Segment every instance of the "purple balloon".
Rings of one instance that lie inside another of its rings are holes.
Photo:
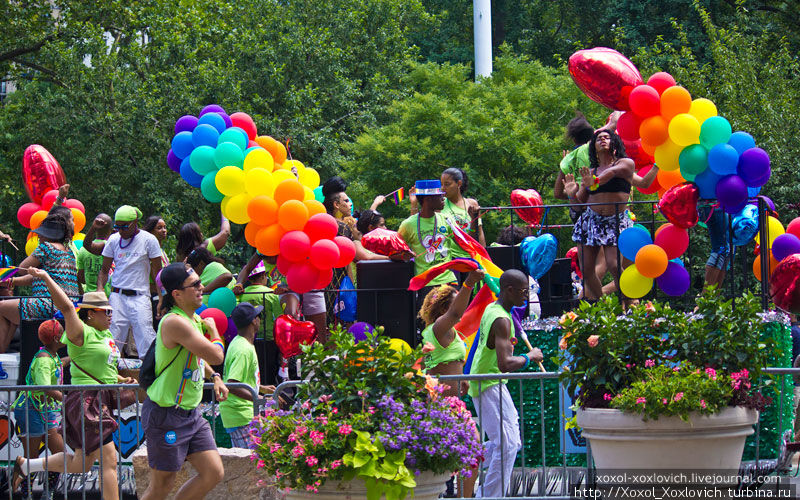
[[[238,335],[238,330],[235,324],[231,318],[226,319],[228,323],[228,327],[225,333],[225,342],[228,346],[232,340]]]
[[[192,132],[198,123],[198,118],[192,115],[184,115],[177,120],[175,124],[174,130],[175,134],[184,131]]]
[[[220,106],[216,104],[211,104],[206,106],[201,110],[201,111],[198,116],[202,116],[207,113],[212,112],[221,113],[219,112],[225,113],[224,109]]]
[[[770,210],[774,212],[776,211],[774,202],[768,197],[764,195],[759,195],[755,197],[757,198],[755,199],[763,199]],[[759,203],[756,201],[754,201],[749,204],[757,205]]]
[[[793,234],[785,233],[775,238],[771,247],[773,256],[779,262],[791,254],[800,253],[800,238],[799,238]]]
[[[364,322],[355,322],[347,331],[352,334],[356,342],[367,341],[367,333],[373,331],[374,327],[368,323]]]
[[[720,204],[727,213],[734,213],[739,211],[747,201],[747,186],[740,176],[736,175],[728,175],[719,180],[716,186],[716,195]]]
[[[225,123],[226,128],[229,128],[233,126],[232,121],[229,115],[223,111],[221,112],[217,112],[223,119]]]
[[[758,187],[766,184],[771,174],[770,161],[769,155],[762,148],[751,148],[742,153],[738,163],[737,172],[749,187]]]
[[[682,295],[688,291],[690,284],[690,277],[688,271],[682,266],[676,262],[670,261],[664,273],[655,279],[660,289],[666,294],[670,296],[678,296]]]
[[[178,173],[180,172],[181,159],[178,158],[170,148],[167,157],[167,163],[170,169]]]

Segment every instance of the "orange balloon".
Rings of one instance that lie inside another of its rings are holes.
[[[77,233],[81,231],[85,226],[86,222],[86,218],[84,214],[79,210],[75,208],[70,208],[73,216],[74,226],[74,232]]]
[[[656,145],[648,143],[642,139],[641,143],[641,147],[651,158],[654,157],[656,148],[661,144],[656,144]]]
[[[282,206],[287,201],[292,200],[303,201],[305,197],[305,192],[301,183],[295,179],[287,179],[280,182],[275,189],[273,196],[278,206]]]
[[[295,230],[302,231],[308,218],[308,209],[301,201],[295,200],[288,200],[279,207],[278,214],[278,222],[284,230],[289,231]]]
[[[656,115],[643,120],[639,129],[640,136],[643,144],[653,145],[658,146],[665,142],[669,137],[667,125],[667,121],[659,115]]]
[[[657,179],[661,187],[666,190],[678,184],[685,182],[685,180],[681,175],[679,170],[667,171],[660,169],[657,175]]]
[[[247,213],[251,220],[260,226],[267,226],[276,222],[277,222],[278,204],[272,197],[261,195],[253,198],[249,203],[247,207]]]
[[[635,265],[640,274],[648,278],[656,278],[663,274],[667,268],[669,260],[665,251],[659,246],[652,243],[641,248],[637,253],[635,259]]]
[[[253,247],[257,247],[256,237],[259,231],[265,227],[251,221],[246,225],[244,233],[247,243]]]
[[[275,223],[259,230],[255,238],[257,251],[263,255],[274,256],[279,254],[279,243],[281,238],[286,232],[279,224]]]
[[[659,232],[665,228],[673,225],[670,223],[667,223],[663,224],[657,228],[654,234],[654,239],[658,237]]]
[[[691,107],[692,101],[691,95],[685,88],[676,85],[665,90],[661,96],[661,115],[667,122],[675,116],[679,114],[688,113]]]
[[[255,139],[256,144],[257,143],[269,152],[273,158],[275,164],[279,165],[285,162],[287,155],[285,146],[270,136],[260,136]]]
[[[325,206],[320,202],[316,200],[306,200],[303,202],[309,212],[309,218],[319,213],[326,213]]]
[[[30,228],[35,230],[39,226],[46,216],[47,216],[48,212],[43,210],[39,210],[32,215],[30,219]]]
[[[758,281],[761,281],[762,276],[761,271],[761,255],[757,255],[754,261],[753,266],[753,271],[755,276]],[[771,277],[771,273],[772,274],[779,263],[773,256],[772,258],[771,252],[768,252],[769,258],[769,273]]]

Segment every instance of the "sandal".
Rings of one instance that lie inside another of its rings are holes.
[[[20,486],[23,480],[25,479],[25,475],[20,462],[25,460],[24,457],[19,456],[15,459],[12,478],[11,484],[12,492],[15,492]]]

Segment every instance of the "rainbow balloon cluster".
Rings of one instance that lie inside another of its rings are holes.
[[[625,269],[620,278],[620,290],[629,298],[640,298],[649,293],[655,280],[662,291],[671,296],[683,295],[690,287],[690,276],[679,258],[688,248],[689,238],[687,230],[668,223],[662,225],[656,230],[654,243],[645,227],[637,226],[628,228],[621,232],[619,238],[619,248],[622,255],[635,263]]]
[[[338,223],[314,197],[320,182],[319,174],[298,160],[288,159],[286,148],[270,136],[257,136],[257,128],[251,117],[244,113],[226,114],[222,107],[213,104],[203,108],[198,117],[186,115],[176,121],[172,147],[167,156],[168,165],[194,187],[199,187],[205,200],[221,204],[222,213],[235,224],[246,224],[245,239],[263,255],[278,256],[277,266],[294,292],[301,293],[327,286],[332,278],[332,269],[349,265],[355,254],[355,247],[347,237],[337,237]]]
[[[750,196],[755,196],[771,175],[769,154],[757,147],[754,138],[746,132],[732,132],[731,124],[724,117],[718,116],[717,109],[712,101],[702,98],[693,99],[686,89],[675,84],[674,77],[662,71],[651,76],[646,83],[633,88],[627,98],[627,111],[619,118],[617,129],[622,139],[629,140],[641,139],[642,148],[653,157],[660,170],[657,179],[661,189],[665,190],[684,181],[695,182],[700,190],[700,197],[706,199],[718,199],[721,207],[728,213],[736,213],[742,209]]]

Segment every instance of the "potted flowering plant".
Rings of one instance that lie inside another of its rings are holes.
[[[560,322],[564,332],[556,361],[564,367],[560,379],[575,400],[578,409],[575,421],[590,442],[597,467],[607,469],[646,468],[738,470],[746,436],[752,433],[758,414],[771,401],[762,395],[754,381],[759,380],[768,350],[774,346],[774,340],[760,338],[759,301],[751,293],[737,299],[736,305],[722,299],[716,290],[708,290],[696,299],[697,307],[691,315],[674,310],[667,303],[649,302],[634,306],[624,313],[616,298],[608,295],[593,305],[582,303],[576,311],[565,314]]]
[[[413,351],[406,344],[372,333],[366,341],[356,343],[349,333],[337,327],[327,346],[316,344],[304,347],[303,365],[308,377],[298,389],[295,406],[287,411],[272,406],[255,418],[251,426],[256,464],[278,487],[286,489],[288,498],[300,498],[315,495],[361,497],[376,500],[385,495],[387,500],[401,500],[413,491],[414,497],[435,498],[442,492],[449,477],[457,472],[467,475],[478,463],[483,451],[475,425],[470,413],[459,398],[441,396],[442,389],[434,378],[423,376],[415,366],[421,355],[420,349]]]

